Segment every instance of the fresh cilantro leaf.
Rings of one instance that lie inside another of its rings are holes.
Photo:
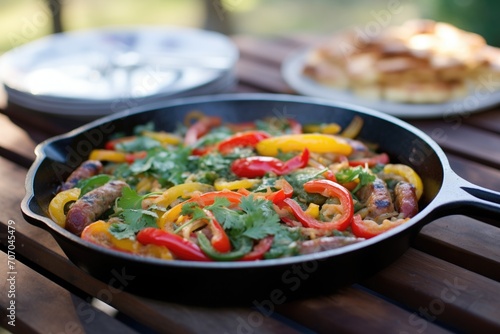
[[[351,191],[354,193],[362,187],[371,183],[376,179],[375,175],[371,174],[364,170],[359,174],[359,176],[358,177],[360,181],[358,185]]]
[[[137,194],[137,192],[129,187],[125,187],[122,191],[122,196],[118,199],[117,204],[118,207],[124,210],[129,209],[141,209],[142,207],[142,200],[150,194],[142,196]]]
[[[284,176],[284,177],[290,184],[294,190],[294,196],[296,196],[298,200],[299,204],[304,203],[313,203],[321,205],[325,202],[326,198],[319,194],[313,193],[309,193],[304,190],[303,185],[307,182],[316,179],[323,178],[322,174],[318,174],[318,168],[303,168]]]
[[[282,227],[279,216],[272,207],[272,202],[262,199],[254,199],[252,195],[241,199],[240,208],[246,213],[242,217],[246,228],[242,235],[258,240],[267,236],[276,234]]]
[[[189,158],[191,150],[188,148],[168,146],[167,148],[159,147],[154,148],[148,151],[148,158],[137,160],[128,167],[130,171],[133,175],[137,175],[145,173],[154,177],[164,186],[170,186],[183,183],[188,176]],[[122,169],[121,174],[126,174]]]
[[[78,182],[76,186],[77,187],[81,189],[81,192],[80,197],[92,190],[105,184],[110,181],[112,177],[110,175],[104,174],[99,174],[86,179],[83,179]]]
[[[222,225],[224,229],[229,230],[241,230],[244,226],[242,221],[240,212],[227,208],[230,204],[229,200],[224,197],[217,197],[212,205],[206,207],[206,209],[211,211],[214,215],[218,222]]]
[[[146,227],[156,227],[156,221],[158,217],[156,213],[147,210],[129,209],[125,209],[120,215],[123,219],[124,223],[115,223],[110,226],[110,231],[116,238],[121,239],[134,237],[136,233]]]
[[[204,211],[204,210],[199,207],[198,203],[197,203],[191,202],[193,203],[187,203],[182,206],[181,213],[182,215],[186,215],[191,216],[191,220],[196,221],[194,220],[204,219],[208,219],[207,215]]]
[[[207,134],[200,138],[194,145],[195,148],[198,148],[211,145],[219,142],[225,139],[230,136],[232,132],[229,128],[225,127],[220,127],[213,129]]]
[[[110,225],[109,231],[112,235],[118,239],[122,239],[129,238],[133,237],[135,234],[129,227],[129,225],[124,223],[114,223]]]
[[[122,151],[129,152],[146,151],[151,149],[157,147],[161,146],[161,143],[158,141],[148,137],[137,137],[137,138],[131,141],[127,141],[121,142],[116,144],[116,149]]]
[[[347,168],[340,171],[335,174],[336,178],[340,183],[344,183],[353,181],[359,178],[359,184],[350,192],[354,193],[362,187],[373,182],[376,177],[367,170],[359,166],[355,168]]]
[[[140,135],[142,133],[146,131],[154,131],[154,123],[152,122],[146,122],[148,123],[138,125],[134,127],[133,133],[136,135]]]

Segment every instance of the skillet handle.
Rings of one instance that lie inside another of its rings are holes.
[[[450,215],[460,214],[480,220],[493,226],[500,227],[500,193],[474,184],[460,177],[452,171],[448,175],[450,179],[446,181],[435,199],[436,205],[431,215],[434,218],[432,219]]]

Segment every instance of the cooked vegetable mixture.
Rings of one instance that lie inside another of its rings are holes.
[[[337,124],[308,124],[303,126],[292,119],[268,118],[249,123],[225,124],[220,118],[195,112],[188,115],[186,122],[171,133],[155,130],[151,123],[137,126],[132,136],[118,135],[101,149],[92,150],[89,158],[71,174],[50,203],[48,210],[50,217],[58,224],[87,241],[115,250],[168,260],[205,261],[252,261],[293,256],[318,252],[366,240],[406,222],[418,212],[418,202],[423,190],[421,179],[411,167],[401,164],[391,164],[386,153],[377,151],[375,146],[355,139],[364,122],[357,116],[344,130]]]

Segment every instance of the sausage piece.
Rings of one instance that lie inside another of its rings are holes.
[[[116,181],[111,181],[85,194],[74,203],[69,210],[66,217],[66,228],[71,232],[79,236],[85,227],[93,222],[114,204],[115,200],[122,194],[122,189],[128,185],[124,182],[115,180]]]
[[[364,238],[332,236],[333,237],[327,237],[319,238],[311,240],[304,241],[299,244],[299,254],[308,254],[315,253],[327,250],[338,248],[361,241],[365,240]]]
[[[74,170],[60,188],[59,191],[67,190],[75,187],[80,180],[86,179],[92,176],[99,174],[103,170],[103,166],[101,162],[97,160],[87,160],[80,165],[76,170]]]
[[[356,193],[361,202],[362,202],[367,206],[368,210],[367,217],[374,219],[378,217],[383,214],[386,214],[394,212],[394,207],[391,195],[389,191],[385,182],[381,179],[377,177],[374,182],[364,186]]]
[[[394,189],[395,199],[395,209],[399,212],[404,214],[404,218],[410,218],[414,216],[418,213],[418,200],[416,194],[415,187],[411,184],[405,181],[401,181],[396,184]]]

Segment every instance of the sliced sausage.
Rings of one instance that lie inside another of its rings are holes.
[[[387,187],[386,183],[381,179],[377,177],[373,182],[369,184],[362,187],[356,194],[362,203],[368,208],[368,212],[367,217],[375,220],[375,219],[381,215],[391,213],[395,211],[392,199],[390,192]]]
[[[404,215],[404,218],[410,218],[414,216],[418,213],[418,201],[415,188],[412,184],[404,181],[399,181],[396,185],[394,189],[395,201],[395,209]]]
[[[86,179],[92,176],[99,174],[103,170],[103,166],[101,162],[97,160],[87,160],[80,165],[76,170],[74,170],[60,188],[59,191],[67,190],[75,187],[80,180]]]
[[[327,250],[338,248],[361,241],[365,240],[364,238],[350,237],[332,236],[334,237],[324,237],[311,240],[304,241],[299,244],[299,254],[308,254],[315,253]]]
[[[80,198],[72,205],[67,214],[66,221],[66,228],[71,232],[77,235],[80,235],[84,228],[88,225],[93,222],[113,205],[116,199],[122,194],[122,189],[128,185],[124,182],[115,180],[116,181],[111,181],[87,193]]]

